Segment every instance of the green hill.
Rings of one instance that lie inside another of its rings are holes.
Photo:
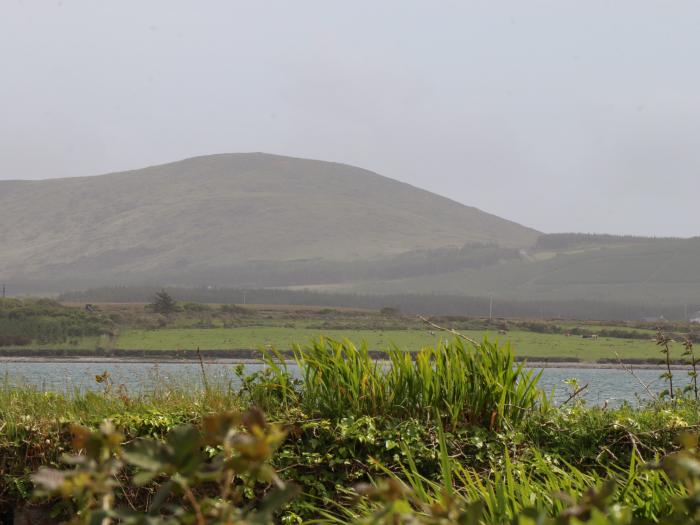
[[[482,268],[465,268],[457,271],[348,286],[345,290],[366,293],[457,293],[475,296],[493,296],[513,300],[553,301],[577,299],[659,305],[679,303],[700,304],[700,239],[668,239],[634,238],[612,243],[572,244],[558,251],[535,249],[525,250],[520,257]]]
[[[254,153],[205,156],[133,171],[83,178],[0,182],[0,282],[9,283],[11,292],[42,292],[115,285],[149,285],[310,288],[314,290],[377,294],[458,294],[515,301],[568,301],[580,299],[596,302],[633,303],[654,309],[656,305],[700,304],[700,240],[567,233],[544,234],[434,194],[359,168],[341,164]]]
[[[252,281],[259,285],[296,283],[278,277],[342,262],[381,260],[403,254],[445,249],[459,250],[468,242],[511,249],[533,245],[538,235],[536,231],[420,189],[356,167],[326,162],[254,153],[205,156],[128,172],[89,177],[32,181],[0,181],[0,279],[22,289],[46,290],[109,284],[160,283],[238,285]]]

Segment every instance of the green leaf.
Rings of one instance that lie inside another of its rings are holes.
[[[165,446],[160,442],[151,439],[141,438],[135,440],[126,446],[123,452],[123,457],[127,463],[145,470],[158,473],[165,472],[169,454]]]
[[[263,501],[260,506],[258,511],[249,518],[250,523],[268,524],[273,522],[273,514],[288,502],[298,495],[301,491],[300,487],[291,483],[287,483],[283,488],[277,489],[270,493]]]
[[[177,484],[172,480],[170,480],[160,486],[150,504],[149,511],[151,513],[158,511],[164,502],[173,491],[173,490],[177,488]]]

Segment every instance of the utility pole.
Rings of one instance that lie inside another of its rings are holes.
[[[6,286],[3,282],[2,289],[2,297],[5,298],[6,296]]]
[[[490,294],[489,311],[489,318],[490,322],[492,320],[493,308],[493,294],[494,293]]]

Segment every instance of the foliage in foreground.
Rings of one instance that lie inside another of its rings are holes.
[[[65,471],[42,469],[33,477],[40,495],[60,495],[74,504],[72,524],[109,523],[112,519],[122,523],[163,525],[190,524],[274,523],[275,512],[299,492],[295,485],[281,480],[268,463],[285,435],[275,425],[268,425],[258,411],[250,411],[245,414],[226,413],[205,417],[201,429],[191,425],[177,427],[162,440],[140,439],[122,446],[123,437],[106,421],[95,433],[81,427],[73,427],[73,448],[83,453],[65,458],[74,468]],[[407,465],[398,473],[384,468],[385,478],[375,483],[355,486],[355,504],[337,507],[336,511],[319,509],[319,522],[333,523],[420,524],[467,524],[561,525],[587,523],[594,525],[640,525],[652,522],[649,517],[660,517],[659,524],[700,524],[700,455],[696,436],[683,435],[683,450],[668,455],[653,465],[638,467],[633,461],[627,472],[607,479],[581,473],[571,466],[555,467],[538,455],[527,464],[514,465],[506,455],[502,471],[492,479],[482,480],[478,473],[448,456],[444,434],[440,435],[441,482],[430,481],[420,474],[409,452]],[[153,492],[146,511],[115,505],[117,489],[123,481],[149,488]],[[260,493],[253,505],[245,491]],[[126,466],[134,467],[127,475]],[[641,508],[648,515],[639,516]]]
[[[700,523],[700,457],[697,434],[683,434],[681,438],[683,449],[667,455],[657,462],[639,467],[632,463],[628,471],[604,480],[587,479],[574,469],[564,470],[557,475],[556,471],[545,468],[537,474],[523,475],[524,468],[507,463],[502,476],[489,483],[484,483],[458,463],[453,461],[443,452],[441,459],[444,477],[441,484],[428,482],[412,471],[403,472],[410,485],[405,485],[398,476],[390,474],[388,481],[360,489],[381,503],[372,514],[361,519],[361,523],[398,523],[435,524],[457,523],[467,525],[487,524],[540,525],[646,525],[652,523],[668,525],[695,525]],[[542,504],[543,499],[560,500],[554,513]],[[550,493],[546,496],[539,492],[542,483],[549,484]],[[587,485],[577,498],[571,497],[570,488],[580,489]]]
[[[282,481],[268,464],[268,460],[284,438],[284,433],[274,425],[268,425],[260,412],[252,410],[244,414],[225,413],[204,417],[201,430],[191,425],[179,426],[172,430],[163,441],[152,439],[138,439],[122,447],[123,436],[117,432],[109,421],[103,423],[96,433],[81,427],[73,427],[73,448],[84,453],[65,457],[65,461],[75,467],[70,470],[41,469],[32,477],[40,495],[61,495],[75,505],[72,523],[106,523],[116,519],[119,523],[160,525],[186,523],[208,524],[251,523],[271,523],[274,511],[297,493],[296,486]],[[136,473],[124,480],[130,484],[152,488],[153,494],[145,513],[126,506],[115,505],[119,479],[129,475],[124,467],[135,467]],[[260,500],[255,509],[245,507],[244,488],[254,487],[256,482],[266,483],[272,487]],[[184,503],[174,496],[184,497]]]
[[[145,396],[134,396],[106,381],[105,392],[64,396],[24,390],[0,390],[0,469],[21,481],[21,471],[34,464],[54,465],[67,439],[66,424],[80,422],[96,429],[104,418],[114,422],[92,433],[74,429],[72,443],[82,450],[71,471],[43,471],[36,480],[49,493],[68,496],[69,514],[87,523],[107,517],[139,523],[229,523],[262,520],[292,523],[311,518],[321,522],[398,523],[533,524],[566,523],[622,524],[651,522],[694,523],[700,471],[696,444],[686,439],[684,453],[674,450],[673,440],[683,430],[697,429],[699,405],[692,399],[679,398],[640,408],[604,409],[575,402],[556,410],[537,388],[537,375],[513,365],[510,350],[486,344],[473,348],[454,342],[436,349],[424,349],[414,363],[390,352],[388,363],[376,364],[362,347],[322,339],[309,347],[296,349],[301,376],[296,378],[270,355],[266,371],[248,376],[241,369],[242,389],[209,383],[204,391],[163,389]],[[234,484],[223,473],[242,452],[233,443],[255,443],[266,436],[271,439],[258,457],[262,471],[238,462]],[[233,413],[250,405],[262,406],[278,426],[259,423],[262,434]],[[304,492],[282,508],[270,498],[276,488],[292,491],[287,480],[293,480]],[[231,441],[209,441],[213,420]],[[288,431],[282,443],[279,428]]]

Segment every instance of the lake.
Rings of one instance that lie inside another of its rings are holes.
[[[25,384],[52,391],[101,390],[102,386],[95,381],[95,375],[108,371],[115,385],[123,384],[132,393],[144,392],[153,389],[157,385],[202,383],[200,363],[192,362],[179,363],[93,362],[0,362],[0,379],[13,385]],[[602,404],[606,402],[614,406],[626,401],[637,403],[639,399],[649,399],[646,391],[630,373],[622,369],[568,368],[545,368],[539,385],[547,392],[555,390],[555,401],[560,402],[569,397],[569,387],[563,382],[570,378],[576,378],[581,386],[589,384],[584,396],[590,404]],[[235,364],[227,363],[207,363],[205,367],[208,380],[238,386],[239,382],[233,371]],[[657,392],[664,389],[664,383],[659,378],[661,370],[638,369],[635,373],[639,379],[650,386],[652,391]],[[685,370],[674,370],[674,384],[684,386],[690,382]],[[246,370],[251,372],[262,369],[261,364],[246,364]]]

